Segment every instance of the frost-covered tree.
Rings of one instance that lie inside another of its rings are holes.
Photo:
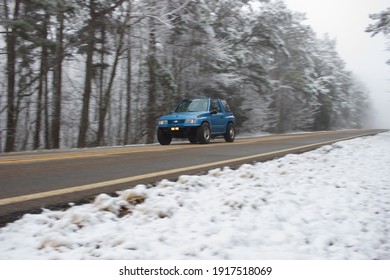
[[[370,33],[374,36],[380,33],[383,33],[389,41],[388,42],[387,47],[390,52],[390,7],[385,10],[375,14],[371,14],[369,17],[373,20],[376,21],[367,27],[366,31]],[[386,64],[390,64],[390,60],[388,60]]]
[[[4,70],[0,77],[0,131],[6,136],[0,138],[0,148],[7,151],[42,148],[77,147],[100,145],[118,145],[134,143],[149,143],[154,141],[156,120],[162,114],[169,112],[180,98],[199,95],[226,98],[237,116],[239,131],[244,132],[282,132],[294,130],[308,130],[359,127],[367,109],[367,92],[353,77],[336,51],[336,42],[330,38],[319,38],[310,27],[304,24],[304,16],[288,9],[283,1],[259,0],[157,0],[54,0],[36,0],[32,1],[4,0],[2,8],[1,37],[5,62],[0,61],[0,65]],[[383,23],[372,32],[385,32]]]

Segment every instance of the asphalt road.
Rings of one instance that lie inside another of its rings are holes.
[[[215,140],[209,145],[193,145],[186,142],[180,142],[174,143],[169,146],[148,145],[102,148],[17,153],[0,155],[0,225],[17,218],[22,214],[28,212],[36,212],[43,208],[53,208],[63,207],[70,202],[80,203],[86,201],[103,192],[110,193],[142,183],[147,184],[153,183],[163,179],[174,179],[183,174],[196,174],[214,168],[226,166],[234,167],[244,163],[263,161],[282,156],[288,153],[298,153],[314,149],[324,145],[342,140],[379,133],[383,130],[350,130],[346,131],[324,132],[297,134],[288,134],[242,139],[238,139],[233,143],[226,143],[220,140]]]

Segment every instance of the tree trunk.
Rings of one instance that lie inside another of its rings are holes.
[[[127,146],[130,142],[130,133],[131,133],[130,129],[131,119],[132,97],[132,63],[131,40],[131,36],[132,30],[130,25],[127,29],[127,34],[128,38],[127,45],[127,55],[126,60],[127,58],[126,73],[126,99],[125,120],[124,139],[123,144]],[[131,14],[131,7],[132,9],[131,2],[129,5],[128,14]]]
[[[97,146],[104,146],[105,120],[106,112],[107,108],[106,107],[104,85],[105,56],[105,52],[106,30],[104,26],[101,29],[101,44],[100,67],[100,78],[98,91],[99,93],[99,97],[98,120],[98,127],[97,138],[96,142]]]
[[[58,25],[56,33],[56,37],[55,64],[53,81],[54,95],[54,104],[52,122],[52,148],[57,149],[60,147],[60,138],[61,124],[62,90],[62,64],[64,56],[63,38],[64,24],[64,15],[62,11],[60,11],[57,17]]]
[[[146,111],[147,112],[146,121],[146,130],[147,128],[146,142],[147,144],[155,142],[154,141],[156,126],[156,116],[155,111],[156,105],[157,83],[156,70],[157,66],[156,51],[156,37],[155,32],[156,32],[154,23],[153,19],[150,19],[150,24],[149,43],[148,63],[149,82],[148,93],[148,99]]]
[[[51,145],[50,134],[51,133],[50,128],[49,100],[49,95],[48,78],[48,74],[46,73],[44,82],[45,84],[44,89],[45,87],[44,94],[44,112],[45,126],[44,135],[45,145],[45,149],[51,149]]]
[[[34,136],[33,149],[35,150],[39,148],[40,144],[41,123],[42,101],[42,94],[43,88],[42,81],[42,77],[40,77],[39,80],[38,90],[38,94],[36,102],[36,112],[35,131]],[[39,74],[42,75],[42,74],[43,73]]]
[[[124,145],[128,145],[130,142],[130,133],[131,115],[132,95],[131,90],[132,92],[132,69],[131,65],[132,61],[130,43],[130,39],[128,43],[127,58],[127,66],[126,71],[127,69],[126,78],[126,105],[125,122],[124,143]]]
[[[15,96],[15,80],[16,76],[15,72],[16,68],[16,31],[14,25],[10,28],[6,28],[7,35],[6,36],[7,60],[7,109],[7,132],[6,139],[5,152],[10,152],[14,151],[15,146],[16,132],[16,119]],[[13,16],[13,20],[15,20],[19,17],[20,0],[15,0],[15,3]],[[4,11],[7,18],[8,16],[8,4],[6,0],[4,2]]]
[[[41,54],[40,70],[38,86],[38,92],[36,112],[36,122],[33,148],[34,150],[38,149],[41,145],[41,140],[40,140],[42,124],[42,117],[44,112],[43,108],[43,104],[46,98],[47,94],[47,77],[48,62],[47,64],[48,58],[48,50],[45,42],[47,39],[48,32],[47,32],[49,17],[48,13],[45,17],[42,28],[42,32],[41,37],[42,41]],[[47,110],[47,108],[44,109]]]
[[[98,133],[97,144],[102,146],[104,143],[105,125],[106,121],[107,111],[109,110],[111,98],[111,94],[115,79],[120,57],[123,52],[124,40],[126,31],[126,27],[130,18],[130,10],[129,10],[123,23],[123,27],[119,27],[119,38],[116,49],[115,54],[114,61],[112,66],[108,85],[104,93],[103,97],[101,101],[100,108]]]
[[[98,140],[97,141],[98,145],[103,145],[105,128],[105,124],[107,112],[110,105],[111,95],[111,93],[116,75],[117,67],[119,62],[119,58],[121,54],[121,51],[123,44],[120,42],[117,50],[115,56],[114,63],[111,70],[110,78],[108,86],[104,93],[102,102],[101,103],[99,118]]]
[[[90,98],[92,90],[93,68],[93,59],[95,39],[95,25],[97,18],[95,7],[95,0],[90,0],[90,14],[91,18],[88,27],[87,52],[87,56],[85,74],[85,81],[81,116],[79,129],[78,146],[79,148],[86,147],[86,138],[87,132],[89,125],[89,112]]]

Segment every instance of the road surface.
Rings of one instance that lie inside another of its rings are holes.
[[[209,145],[195,145],[184,142],[177,142],[169,146],[147,145],[119,147],[30,152],[6,154],[0,155],[0,224],[17,218],[22,214],[28,212],[35,212],[43,208],[63,207],[70,202],[79,203],[91,199],[96,195],[103,192],[110,193],[139,184],[149,184],[164,179],[174,179],[183,174],[196,174],[214,168],[226,166],[234,167],[244,163],[263,161],[282,156],[288,153],[298,153],[314,149],[327,144],[342,140],[378,133],[382,130],[349,130],[342,131],[276,135],[242,139],[238,139],[233,143],[226,143],[221,140],[215,140]]]

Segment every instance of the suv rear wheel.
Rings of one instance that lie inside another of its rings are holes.
[[[233,142],[235,139],[235,127],[233,123],[229,123],[226,130],[224,137],[226,142]]]

